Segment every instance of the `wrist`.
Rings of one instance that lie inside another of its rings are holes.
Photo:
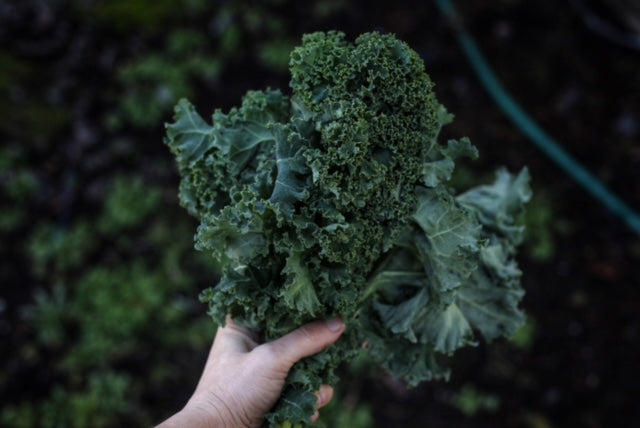
[[[229,426],[213,408],[207,408],[196,404],[188,403],[184,408],[156,427],[157,428],[178,428],[182,427],[199,428],[226,428]]]

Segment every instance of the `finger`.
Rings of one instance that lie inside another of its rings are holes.
[[[230,316],[227,316],[224,327],[219,327],[216,336],[214,343],[214,349],[219,352],[245,353],[250,351],[258,345],[256,334],[247,328],[235,323]]]
[[[307,324],[276,340],[264,345],[270,351],[274,353],[281,364],[288,365],[287,369],[301,359],[315,354],[320,352],[337,340],[344,331],[345,327],[344,322],[339,318],[335,318],[327,321],[318,321]]]
[[[323,384],[320,388],[316,393],[317,398],[316,409],[320,409],[329,403],[333,397],[334,393],[334,389],[329,385]]]

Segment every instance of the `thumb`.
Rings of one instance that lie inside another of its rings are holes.
[[[283,363],[287,363],[289,368],[298,361],[303,358],[313,355],[322,351],[337,340],[344,331],[345,325],[341,318],[335,318],[325,321],[317,321],[305,325],[278,339],[262,346],[268,347],[270,351],[275,353],[277,358]]]

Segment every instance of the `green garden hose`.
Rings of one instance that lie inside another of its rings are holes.
[[[630,207],[607,188],[603,183],[572,157],[539,126],[513,99],[506,91],[496,77],[473,39],[462,26],[455,26],[458,42],[477,76],[490,95],[506,115],[520,130],[526,136],[554,162],[587,191],[612,212],[622,219],[635,232],[640,235],[640,216]],[[451,0],[435,0],[436,5],[447,18],[456,21],[457,13]]]

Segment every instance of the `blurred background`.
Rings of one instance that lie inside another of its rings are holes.
[[[164,122],[171,120],[173,104],[181,97],[189,97],[203,116],[238,104],[246,90],[268,87],[288,88],[288,54],[306,31],[337,29],[351,37],[370,30],[395,33],[422,55],[441,102],[457,117],[443,138],[469,136],[480,151],[480,160],[460,164],[454,180],[459,189],[490,179],[498,165],[514,171],[528,165],[533,179],[534,196],[526,216],[527,240],[520,256],[528,322],[513,338],[460,351],[452,359],[452,380],[425,384],[411,390],[361,361],[344,368],[336,399],[322,417],[329,427],[627,427],[640,416],[640,239],[534,147],[491,101],[456,42],[454,28],[465,27],[474,37],[503,85],[542,127],[631,206],[640,211],[640,10],[638,0],[563,1],[459,0],[459,19],[444,19],[432,1],[367,2],[363,1],[53,0],[0,0],[0,427],[89,427],[150,426],[180,409],[195,386],[215,330],[197,296],[201,290],[216,283],[215,265],[191,247],[196,224],[177,203],[177,167],[163,143]]]

